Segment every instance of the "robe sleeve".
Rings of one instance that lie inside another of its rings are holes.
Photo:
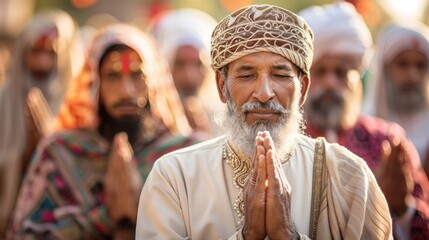
[[[153,168],[146,181],[140,196],[137,220],[136,235],[136,239],[189,239],[188,234],[185,224],[184,215],[180,204],[180,200],[174,186],[176,185],[174,178],[170,178],[168,172],[160,166],[161,159],[156,161]]]

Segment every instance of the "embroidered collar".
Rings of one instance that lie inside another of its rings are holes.
[[[252,161],[242,152],[236,148],[234,146],[231,142],[227,140],[224,146],[223,151],[223,159],[232,167],[233,171],[233,184],[240,190],[235,200],[234,208],[237,213],[239,220],[237,223],[237,229],[241,228],[244,222],[244,186],[247,181],[250,171],[252,165]],[[282,160],[282,164],[286,163],[290,159],[291,153],[290,153]]]

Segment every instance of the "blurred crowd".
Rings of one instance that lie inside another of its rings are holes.
[[[34,15],[10,48],[0,43],[0,239],[134,239],[138,202],[142,187],[155,161],[166,153],[221,135],[216,122],[220,104],[210,61],[210,39],[217,21],[206,13],[199,10],[187,8],[162,12],[142,29],[127,23],[110,24],[100,29],[80,28],[68,13],[57,9],[45,10]],[[325,6],[312,6],[298,13],[310,26],[314,35],[314,55],[310,73],[311,82],[307,100],[302,109],[305,119],[305,134],[314,137],[325,137],[329,142],[341,144],[365,160],[375,176],[387,200],[394,225],[394,239],[429,239],[429,128],[425,127],[429,120],[429,27],[420,22],[392,22],[384,26],[373,36],[353,5],[344,3]]]

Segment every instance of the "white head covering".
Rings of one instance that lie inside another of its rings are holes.
[[[386,83],[387,76],[384,70],[385,65],[389,63],[399,54],[404,51],[411,49],[417,49],[429,59],[429,28],[425,25],[416,21],[415,23],[391,23],[380,33],[376,45],[376,50],[373,62],[370,71],[370,76],[368,82],[368,91],[364,102],[363,109],[364,112],[384,118],[388,118],[389,115],[387,102]]]
[[[21,34],[15,43],[10,70],[5,83],[0,90],[0,111],[2,115],[2,119],[0,123],[0,163],[8,159],[2,159],[6,152],[14,152],[19,155],[26,145],[26,120],[24,110],[27,97],[26,86],[26,71],[23,64],[24,54],[28,47],[48,28],[54,27],[58,33],[58,46],[57,69],[58,75],[56,79],[49,83],[49,90],[52,94],[51,102],[48,102],[52,111],[56,113],[58,110],[70,81],[72,80],[73,74],[77,72],[82,65],[82,48],[78,48],[76,44],[77,25],[70,15],[63,11],[59,10],[49,10],[40,13],[33,17]]]
[[[216,25],[216,21],[211,16],[206,13],[196,9],[186,8],[183,9],[173,10],[161,15],[152,22],[149,27],[149,31],[155,39],[158,45],[160,52],[172,67],[173,61],[179,47],[186,45],[192,46],[201,51],[203,61],[209,66],[209,54],[211,34]]]
[[[366,64],[371,54],[372,40],[371,34],[365,23],[352,4],[345,2],[337,2],[337,3],[320,6],[313,6],[303,10],[298,14],[305,19],[313,31],[314,37],[314,48],[313,63],[318,61],[323,56],[329,54],[341,54],[362,56]]]
[[[191,46],[199,50],[200,59],[206,68],[209,70],[211,64],[210,59],[210,44],[212,32],[216,25],[217,21],[205,12],[196,9],[188,8],[174,10],[168,11],[160,15],[149,25],[148,32],[153,36],[156,41],[159,51],[163,58],[167,61],[169,66],[172,67],[179,48],[186,45]],[[203,102],[204,106],[208,112],[217,112],[224,106],[218,97],[215,82],[211,80],[214,78],[211,71],[206,71],[206,75],[202,85],[198,92],[198,96],[205,99],[211,99]]]

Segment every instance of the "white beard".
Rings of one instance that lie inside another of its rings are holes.
[[[304,128],[302,113],[299,106],[299,100],[301,96],[301,86],[299,81],[297,78],[294,86],[296,86],[292,104],[290,109],[284,109],[280,104],[272,102],[268,104],[281,112],[278,122],[273,123],[269,121],[259,121],[250,126],[246,123],[243,109],[252,108],[252,106],[260,104],[260,102],[248,102],[243,104],[241,112],[238,111],[228,92],[224,89],[225,96],[227,97],[227,109],[216,116],[216,122],[220,125],[221,129],[226,135],[229,141],[250,159],[252,159],[255,151],[255,138],[259,131],[269,131],[275,145],[276,150],[280,158],[286,158],[292,151],[295,145],[295,141],[298,134],[302,132]]]
[[[389,78],[384,82],[386,82],[387,100],[389,109],[393,112],[399,115],[407,115],[416,113],[422,111],[428,107],[429,103],[429,97],[427,92],[429,81],[425,79],[424,82],[415,83],[414,91],[410,92],[404,92],[401,88],[401,86],[397,86],[393,83],[393,79]]]

